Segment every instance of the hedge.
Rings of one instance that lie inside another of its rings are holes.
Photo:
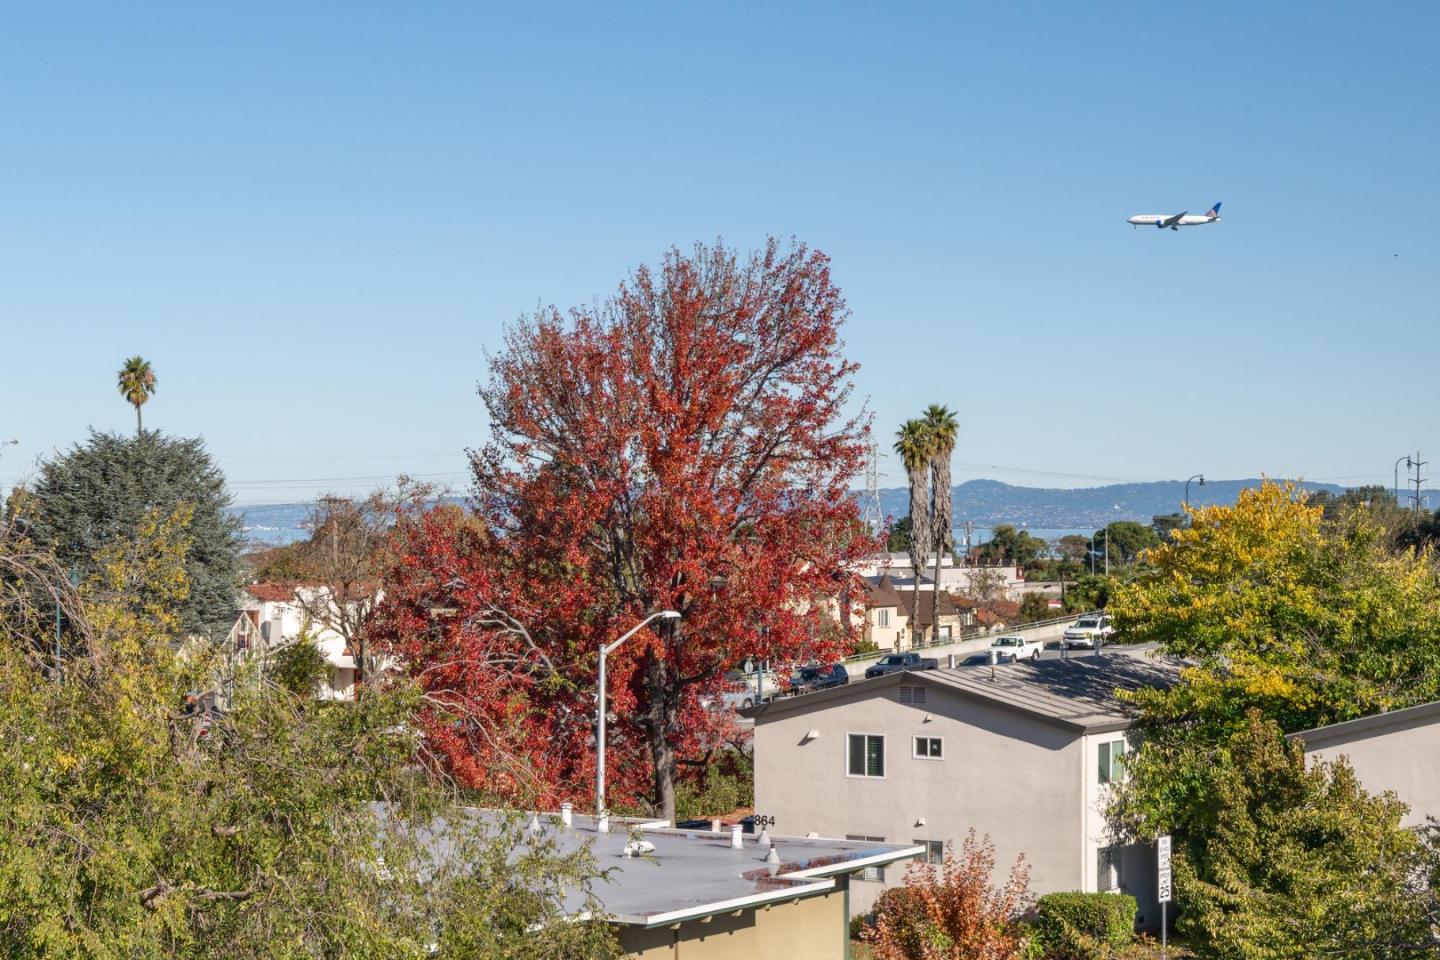
[[[1073,942],[1077,933],[1114,948],[1123,947],[1132,941],[1138,908],[1135,898],[1125,894],[1070,892],[1044,895],[1038,900],[1034,925],[1042,943],[1058,946]]]

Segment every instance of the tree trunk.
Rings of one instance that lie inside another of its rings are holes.
[[[137,420],[137,439],[143,434],[143,432],[141,413],[141,404],[135,404],[135,409]]]
[[[927,464],[910,472],[910,507],[911,533],[908,551],[912,566],[913,584],[910,611],[910,646],[915,646],[919,631],[919,580],[923,570],[924,552],[930,540],[929,468]]]
[[[646,653],[645,682],[651,705],[650,712],[644,723],[649,750],[651,755],[654,784],[653,802],[656,816],[673,823],[675,818],[675,783],[677,768],[675,753],[668,734],[676,722],[677,704],[666,663],[650,653]]]

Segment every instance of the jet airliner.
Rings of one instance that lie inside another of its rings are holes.
[[[1188,215],[1188,211],[1173,215],[1138,215],[1128,218],[1127,222],[1134,226],[1154,226],[1160,229],[1169,228],[1176,231],[1182,226],[1196,226],[1216,222],[1221,219],[1219,212],[1222,203],[1218,202],[1203,215]]]

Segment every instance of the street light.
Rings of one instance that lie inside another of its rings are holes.
[[[1413,461],[1408,454],[1397,459],[1394,468],[1394,480],[1393,495],[1398,506],[1399,502],[1398,491],[1398,469],[1401,461],[1406,461],[1407,470],[1413,465]]]
[[[1189,500],[1188,495],[1190,482],[1197,479],[1199,480],[1198,486],[1203,488],[1205,482],[1203,474],[1196,474],[1187,479],[1185,483],[1185,488],[1184,505],[1188,510],[1189,504]]]
[[[641,629],[656,619],[678,620],[681,614],[672,610],[663,610],[651,614],[616,640],[607,645],[602,644],[599,649],[598,688],[596,800],[595,815],[598,821],[606,814],[605,795],[606,740],[606,657]]]

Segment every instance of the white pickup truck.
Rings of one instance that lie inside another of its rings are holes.
[[[1015,662],[1021,659],[1027,659],[1038,662],[1043,646],[1042,642],[1018,636],[1001,636],[991,643],[991,650],[997,662]]]
[[[1088,615],[1081,618],[1063,633],[1062,642],[1068,648],[1095,648],[1099,642],[1108,642],[1115,631],[1108,616],[1100,615]]]

